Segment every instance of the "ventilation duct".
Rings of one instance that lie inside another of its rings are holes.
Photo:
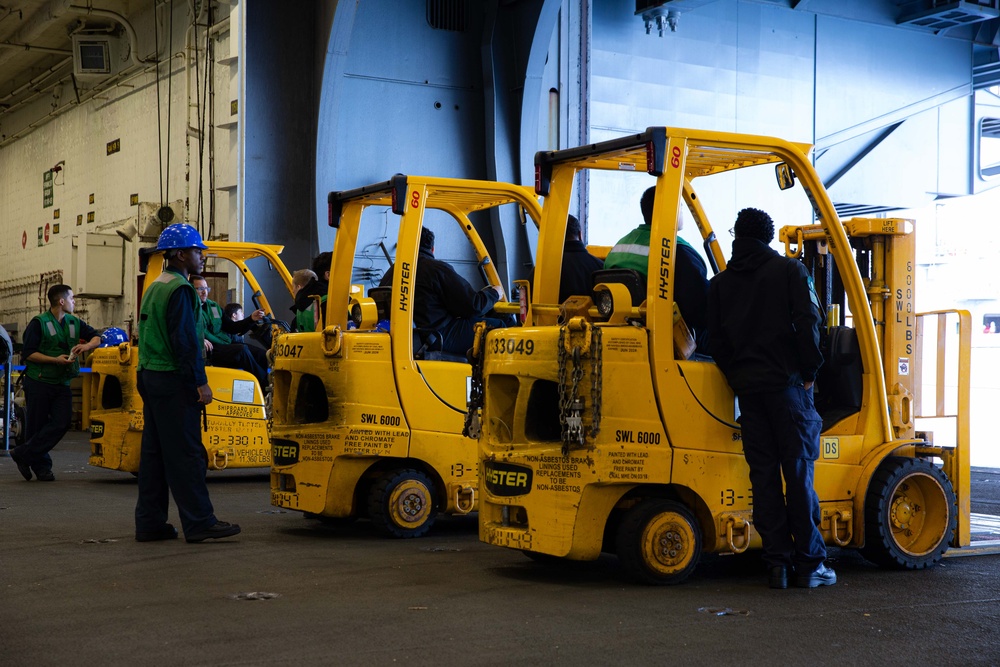
[[[1000,0],[973,0],[951,1],[932,0],[928,2],[906,3],[896,24],[924,28],[938,32],[961,26],[969,25],[1000,17]]]

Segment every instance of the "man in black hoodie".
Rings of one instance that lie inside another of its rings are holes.
[[[591,295],[593,286],[592,273],[603,268],[604,264],[603,260],[590,254],[582,240],[582,227],[577,217],[571,214],[567,218],[566,232],[560,280],[559,303],[562,303],[572,295]]]
[[[429,229],[423,226],[421,233],[419,252],[414,281],[413,316],[415,326],[421,330],[437,332],[441,339],[442,351],[463,356],[473,344],[475,323],[485,321],[490,328],[507,326],[503,320],[485,316],[503,296],[501,286],[487,286],[477,291],[447,263],[434,257],[435,234]],[[386,271],[379,286],[392,286],[394,265]]]
[[[781,256],[768,245],[774,238],[774,224],[767,213],[749,207],[739,212],[734,228],[733,255],[726,269],[711,280],[708,298],[708,325],[710,344],[715,360],[738,397],[744,453],[749,466],[753,497],[753,522],[761,537],[772,588],[787,588],[789,571],[794,567],[794,584],[809,588],[837,583],[834,571],[825,566],[826,548],[819,530],[820,508],[813,484],[822,421],[814,406],[812,387],[823,358],[819,346],[820,307],[808,271],[800,262]]]

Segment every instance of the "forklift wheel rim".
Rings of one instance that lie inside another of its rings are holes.
[[[644,528],[641,536],[642,554],[647,566],[658,575],[670,575],[683,570],[688,567],[696,556],[695,547],[697,540],[694,528],[684,516],[672,511],[664,511],[651,518]]]
[[[901,551],[910,556],[924,556],[937,549],[949,528],[948,495],[938,479],[922,471],[917,471],[902,478],[892,492],[888,510],[888,518],[894,540]]]
[[[419,479],[405,479],[392,490],[389,500],[390,514],[393,522],[400,527],[410,529],[419,527],[429,519],[433,505],[430,495],[430,490]]]

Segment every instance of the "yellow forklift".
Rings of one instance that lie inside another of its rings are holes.
[[[465,358],[448,357],[434,350],[425,333],[414,329],[413,298],[421,229],[430,216],[439,235],[446,225],[457,225],[467,239],[488,285],[500,285],[500,278],[469,215],[502,206],[516,206],[523,222],[539,220],[541,208],[531,188],[491,182],[398,175],[389,181],[329,195],[330,223],[336,230],[325,320],[322,331],[277,335],[273,345],[274,410],[271,437],[272,449],[271,504],[333,522],[367,516],[382,533],[401,538],[425,535],[439,513],[466,514],[477,509],[477,442],[462,435],[471,369]],[[389,212],[399,217],[392,285],[363,291],[351,283],[359,250],[358,241],[362,228],[393,234]],[[516,312],[519,306],[501,302],[494,310]]]
[[[84,425],[89,424],[91,452],[88,463],[93,466],[132,473],[138,473],[143,425],[143,403],[136,386],[136,371],[138,363],[138,345],[130,340],[111,347],[99,347],[90,356],[91,373],[85,376]],[[267,391],[252,374],[242,370],[212,366],[206,366],[208,380],[213,392],[213,402],[207,406],[203,438],[209,470],[270,466],[271,452],[268,440],[265,402]],[[291,302],[291,276],[279,257],[284,246],[237,242],[209,241],[203,255],[218,270],[228,264],[245,279],[253,295],[254,307],[266,311],[265,325],[280,328],[273,316],[273,310],[248,264],[265,261],[270,270],[275,270],[289,292],[282,297]],[[163,252],[152,249],[140,254],[140,270],[145,270],[144,286],[151,285],[164,268]]]
[[[812,147],[769,137],[652,126],[639,134],[582,147],[536,154],[536,190],[544,202],[533,292],[523,328],[478,332],[473,351],[473,386],[468,433],[480,436],[480,540],[521,551],[537,559],[592,560],[604,552],[615,553],[626,572],[640,582],[675,585],[691,574],[702,553],[731,554],[761,547],[752,519],[753,498],[732,391],[715,363],[692,354],[692,337],[673,298],[678,214],[685,205],[696,224],[713,270],[724,270],[724,257],[696,187],[711,193],[713,179],[754,194],[747,206],[789,206],[787,197],[805,196],[797,205],[817,223],[780,229],[786,255],[801,259],[814,277],[826,314],[824,365],[816,382],[816,405],[824,421],[814,481],[822,512],[821,532],[828,545],[855,548],[881,566],[920,570],[938,562],[949,547],[969,545],[969,401],[970,319],[968,311],[914,312],[914,221],[894,218],[857,218],[841,221],[807,156]],[[620,171],[623,178],[656,178],[647,281],[628,271],[597,272],[593,292],[556,303],[566,216],[574,182],[582,170]]]

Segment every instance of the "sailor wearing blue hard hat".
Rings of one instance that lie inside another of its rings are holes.
[[[144,423],[138,480],[139,493],[135,512],[136,540],[142,542],[177,538],[177,530],[168,521],[168,492],[173,495],[186,541],[195,542],[235,535],[241,531],[238,525],[217,520],[205,481],[207,465],[205,450],[201,440],[200,419],[203,408],[212,401],[212,392],[208,384],[202,353],[203,341],[197,326],[199,300],[188,280],[188,274],[200,272],[204,263],[201,251],[207,248],[196,228],[184,224],[173,224],[164,229],[155,248],[163,251],[167,264],[162,274],[148,286],[143,296],[139,319],[139,358],[137,386],[144,403]]]

